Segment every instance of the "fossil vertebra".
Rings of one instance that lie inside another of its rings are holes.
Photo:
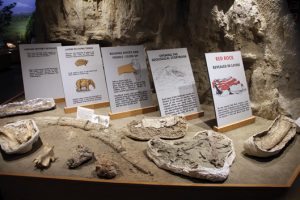
[[[195,134],[193,138],[174,141],[165,141],[158,138],[154,138],[148,141],[147,152],[148,156],[158,167],[191,177],[213,181],[223,181],[229,176],[230,167],[234,160],[235,154],[232,140],[223,135],[210,130],[205,130]]]
[[[244,143],[244,147],[246,154],[259,157],[266,157],[274,155],[280,152],[293,137],[295,136],[296,132],[296,126],[295,121],[283,115],[281,115],[276,118],[268,129],[252,136],[247,140]]]
[[[179,116],[165,116],[167,117],[149,118],[145,118],[140,121],[132,121],[129,125],[128,123],[128,127],[130,131],[127,135],[128,137],[139,140],[149,140],[152,138],[157,136],[163,139],[177,139],[185,136],[188,127],[186,121],[183,117]]]
[[[54,98],[38,98],[36,99],[29,100],[27,101],[25,100],[20,102],[16,102],[10,103],[0,106],[0,117],[3,117],[15,115],[26,114],[34,112],[43,111],[49,110],[55,108],[55,103],[53,99]]]
[[[57,159],[54,156],[54,150],[53,152],[54,146],[51,146],[45,145],[43,151],[38,157],[34,159],[35,167],[41,169],[45,169],[49,167],[51,162],[53,162]]]
[[[25,153],[31,150],[32,148],[33,143],[37,141],[39,137],[39,130],[34,121],[30,119],[26,120],[23,120],[8,124],[0,128],[0,143],[1,147],[7,154],[24,153]]]

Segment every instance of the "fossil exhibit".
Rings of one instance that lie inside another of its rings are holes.
[[[3,105],[0,106],[0,117],[4,117],[16,115],[32,113],[33,112],[44,111],[52,109],[56,106],[53,98],[38,98],[30,100],[26,101],[26,100],[20,102],[16,102],[10,103]]]
[[[45,169],[50,167],[51,162],[54,162],[56,159],[54,155],[54,146],[45,145],[43,149],[43,151],[38,157],[34,159],[35,167],[39,169]]]
[[[36,125],[35,121],[28,119],[29,120],[24,120],[18,121],[14,123],[10,123],[0,128],[0,143],[2,150],[3,150],[8,154],[20,154],[25,153],[31,150],[32,148],[33,143],[37,141],[39,137],[39,130],[37,126]]]
[[[83,66],[86,66],[88,62],[88,60],[84,59],[79,59],[77,60],[76,60],[75,64],[77,67],[85,65]]]
[[[83,164],[94,158],[94,154],[88,147],[81,145],[77,145],[75,149],[74,148],[73,153],[70,159],[68,159],[66,163],[69,169],[73,169],[78,167]]]
[[[168,116],[164,117],[159,117],[145,118],[140,121],[135,121],[135,120],[128,124],[129,131],[130,132],[126,133],[128,137],[138,140],[148,140],[154,137],[159,137],[163,139],[177,139],[185,136],[188,126],[186,121],[183,117],[179,116]]]
[[[147,152],[148,157],[159,167],[180,174],[195,178],[204,179],[215,182],[220,181],[224,181],[228,176],[230,171],[230,167],[235,158],[235,153],[232,140],[224,135],[208,130],[207,130],[196,133],[191,139],[183,139],[175,141],[165,141],[158,138],[154,138],[148,141]]]
[[[295,121],[283,115],[281,115],[276,118],[268,129],[252,136],[247,140],[244,143],[244,145],[245,153],[249,155],[260,157],[266,157],[278,154],[296,134],[296,127]]]
[[[99,178],[111,179],[116,177],[118,174],[119,169],[118,165],[114,162],[106,158],[102,157],[97,157],[97,161],[95,170],[96,174]]]

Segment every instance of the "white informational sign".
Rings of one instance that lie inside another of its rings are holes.
[[[61,71],[62,79],[66,102],[67,107],[74,107],[82,105],[95,104],[97,103],[108,102],[108,98],[106,85],[99,45],[82,45],[80,46],[69,46],[57,47],[60,66],[61,66]]]
[[[43,44],[22,44],[19,46],[20,52],[22,73],[24,86],[25,96],[26,100],[37,98],[52,98],[56,99],[60,98],[64,98],[64,94],[60,71],[59,63],[57,55],[57,47],[62,45],[59,43],[47,43]]]
[[[148,73],[145,56],[144,48],[141,44],[140,46],[134,46],[112,47],[101,48],[103,59],[107,83],[110,102],[111,112],[116,113],[124,112],[145,107],[153,106],[149,80]]]
[[[77,107],[77,119],[82,119],[91,121],[93,123],[97,123],[102,125],[107,128],[109,127],[110,118],[109,116],[101,115],[97,115],[93,113],[96,112],[92,109],[90,109],[83,107],[79,107],[81,106]]]
[[[187,50],[186,48],[180,48],[176,49],[148,51],[147,51],[150,64],[158,100],[161,114],[162,116],[171,115],[186,115],[194,113],[200,112],[200,105],[192,69]]]
[[[247,84],[240,50],[234,52],[208,53],[205,54],[207,64],[211,87],[214,103],[217,122],[218,126],[222,126],[226,125],[246,119],[252,116],[252,110],[251,112],[250,102]]]

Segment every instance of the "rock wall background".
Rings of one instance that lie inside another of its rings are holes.
[[[155,49],[187,47],[191,60],[201,103],[211,103],[212,101],[204,54],[206,52],[241,50],[244,62],[254,114],[270,119],[274,119],[278,113],[288,114],[295,118],[300,116],[300,84],[298,80],[300,76],[300,62],[299,54],[300,50],[299,34],[299,23],[295,23],[288,9],[287,0],[267,0],[263,1],[253,0],[213,0],[209,1],[201,0],[75,0],[36,0],[36,42],[61,42],[65,44],[83,44],[96,43],[103,46],[144,44],[147,49]]]

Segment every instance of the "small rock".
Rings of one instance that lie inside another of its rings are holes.
[[[111,179],[116,177],[118,174],[118,168],[117,164],[110,160],[103,158],[102,158],[97,161],[96,170],[95,168],[96,173],[99,178]]]

